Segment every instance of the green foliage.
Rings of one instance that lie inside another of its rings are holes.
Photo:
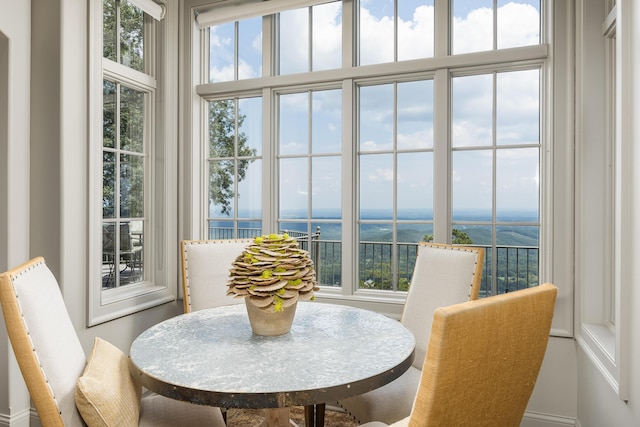
[[[473,240],[467,233],[460,230],[456,228],[452,228],[452,244],[473,244]],[[433,234],[428,234],[424,236],[423,241],[428,242],[433,242]]]

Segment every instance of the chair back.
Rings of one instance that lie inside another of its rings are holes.
[[[410,287],[406,298],[401,321],[416,336],[416,347],[413,365],[418,369],[422,369],[428,342],[433,313],[436,308],[464,302],[478,298],[480,288],[484,255],[484,249],[476,247],[465,247],[452,245],[421,242],[418,246],[416,261]]]
[[[232,263],[254,239],[228,239],[224,240],[183,240],[181,244],[184,312],[188,312],[225,305],[244,302],[242,298],[236,298],[226,295],[229,273]]]
[[[409,421],[409,427],[454,426],[519,427],[539,373],[547,345],[557,292],[557,288],[551,284],[544,285],[436,309],[433,324],[419,388]]]
[[[43,426],[85,426],[75,405],[76,381],[83,371],[86,363],[86,357],[67,311],[58,283],[41,256],[0,275],[0,301],[8,335],[21,371]]]

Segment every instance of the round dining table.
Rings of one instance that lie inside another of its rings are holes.
[[[289,425],[288,407],[304,406],[307,425],[323,426],[325,404],[369,391],[393,381],[408,369],[414,358],[415,340],[411,332],[398,321],[378,313],[349,306],[316,302],[298,302],[291,331],[281,336],[262,336],[252,333],[245,304],[236,304],[191,312],[168,319],[146,330],[133,341],[129,355],[131,374],[147,389],[170,398],[224,408],[265,408],[267,415],[264,425],[273,426]]]

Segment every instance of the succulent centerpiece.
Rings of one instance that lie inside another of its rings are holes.
[[[287,234],[270,234],[258,237],[236,258],[231,267],[227,295],[245,299],[253,332],[263,335],[279,335],[289,331],[295,312],[296,303],[300,300],[314,300],[314,291],[318,290],[313,262],[306,250],[300,249],[296,240]],[[266,323],[257,328],[256,322]],[[264,320],[258,321],[254,316],[258,316]],[[291,319],[279,321],[282,317]],[[277,330],[269,332],[273,327]],[[289,321],[288,328],[285,324]]]

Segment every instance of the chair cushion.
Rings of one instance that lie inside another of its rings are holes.
[[[408,370],[395,380],[381,387],[360,395],[341,400],[339,404],[345,408],[359,423],[363,423],[375,421],[379,421],[390,424],[409,416],[411,412],[412,407],[420,383],[421,371],[410,365]]]
[[[153,393],[142,398],[142,406],[139,427],[200,427],[204,426],[209,427],[226,427],[222,414],[219,408],[194,404],[188,402],[175,400]]]
[[[84,421],[90,426],[117,426],[121,427],[132,426],[138,426],[138,422],[141,408],[141,386],[135,383],[128,369],[128,360],[125,354],[119,349],[103,339],[96,337],[93,348],[82,376],[78,379],[75,397],[77,407]]]

